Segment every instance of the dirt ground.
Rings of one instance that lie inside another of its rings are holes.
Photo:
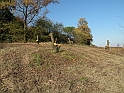
[[[101,48],[96,48],[87,46],[75,45],[70,45],[62,44],[61,47],[59,54],[54,52],[56,51],[51,48],[52,47],[50,43],[40,43],[39,45],[34,43],[12,43],[10,44],[1,45],[3,46],[0,50],[0,65],[1,69],[0,76],[1,74],[0,81],[0,93],[124,93],[124,54],[120,51],[121,50],[117,51],[112,50],[108,52]]]

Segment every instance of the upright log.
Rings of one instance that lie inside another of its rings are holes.
[[[71,46],[73,43],[74,42],[69,39],[71,38],[68,38],[68,41]]]
[[[52,47],[54,50],[54,39],[52,31],[49,35],[51,37]]]
[[[53,33],[50,33],[49,36],[51,37],[52,45],[53,50],[55,48],[56,49],[56,53],[58,53],[60,49],[61,45],[56,43],[57,41],[57,37],[54,42],[54,40]]]
[[[109,51],[109,47],[110,49],[109,45],[110,43],[108,39],[107,41],[107,45],[105,46],[105,50],[108,51]]]
[[[36,41],[38,45],[39,43],[39,38],[37,34],[37,38]]]

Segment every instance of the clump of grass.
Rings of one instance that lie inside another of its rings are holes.
[[[19,64],[17,63],[13,65],[13,69],[15,69],[19,67]]]
[[[41,66],[45,61],[46,60],[42,59],[40,54],[35,54],[33,61],[35,63],[39,66]]]
[[[76,59],[77,57],[77,55],[73,53],[68,51],[63,51],[65,52],[61,53],[61,57],[62,56],[66,58],[72,59]]]
[[[86,77],[82,77],[81,76],[80,81],[87,81],[87,78]]]

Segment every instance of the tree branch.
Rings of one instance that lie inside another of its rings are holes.
[[[27,22],[27,24],[31,23],[34,18],[36,15],[35,13],[32,18],[31,18],[29,22]]]
[[[119,25],[120,27],[124,28],[124,25],[123,27],[120,23]]]

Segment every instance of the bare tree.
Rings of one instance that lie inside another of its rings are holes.
[[[41,13],[41,9],[46,8],[46,6],[50,4],[51,3],[60,3],[56,0],[16,0],[16,6],[15,6],[17,11],[18,11],[19,16],[22,18],[23,18],[24,24],[24,39],[26,43],[27,41],[27,34],[28,24],[32,22],[35,17],[39,14],[40,11]],[[42,11],[42,16],[43,16],[48,13],[48,12],[47,8],[46,10],[42,10],[43,12]]]

